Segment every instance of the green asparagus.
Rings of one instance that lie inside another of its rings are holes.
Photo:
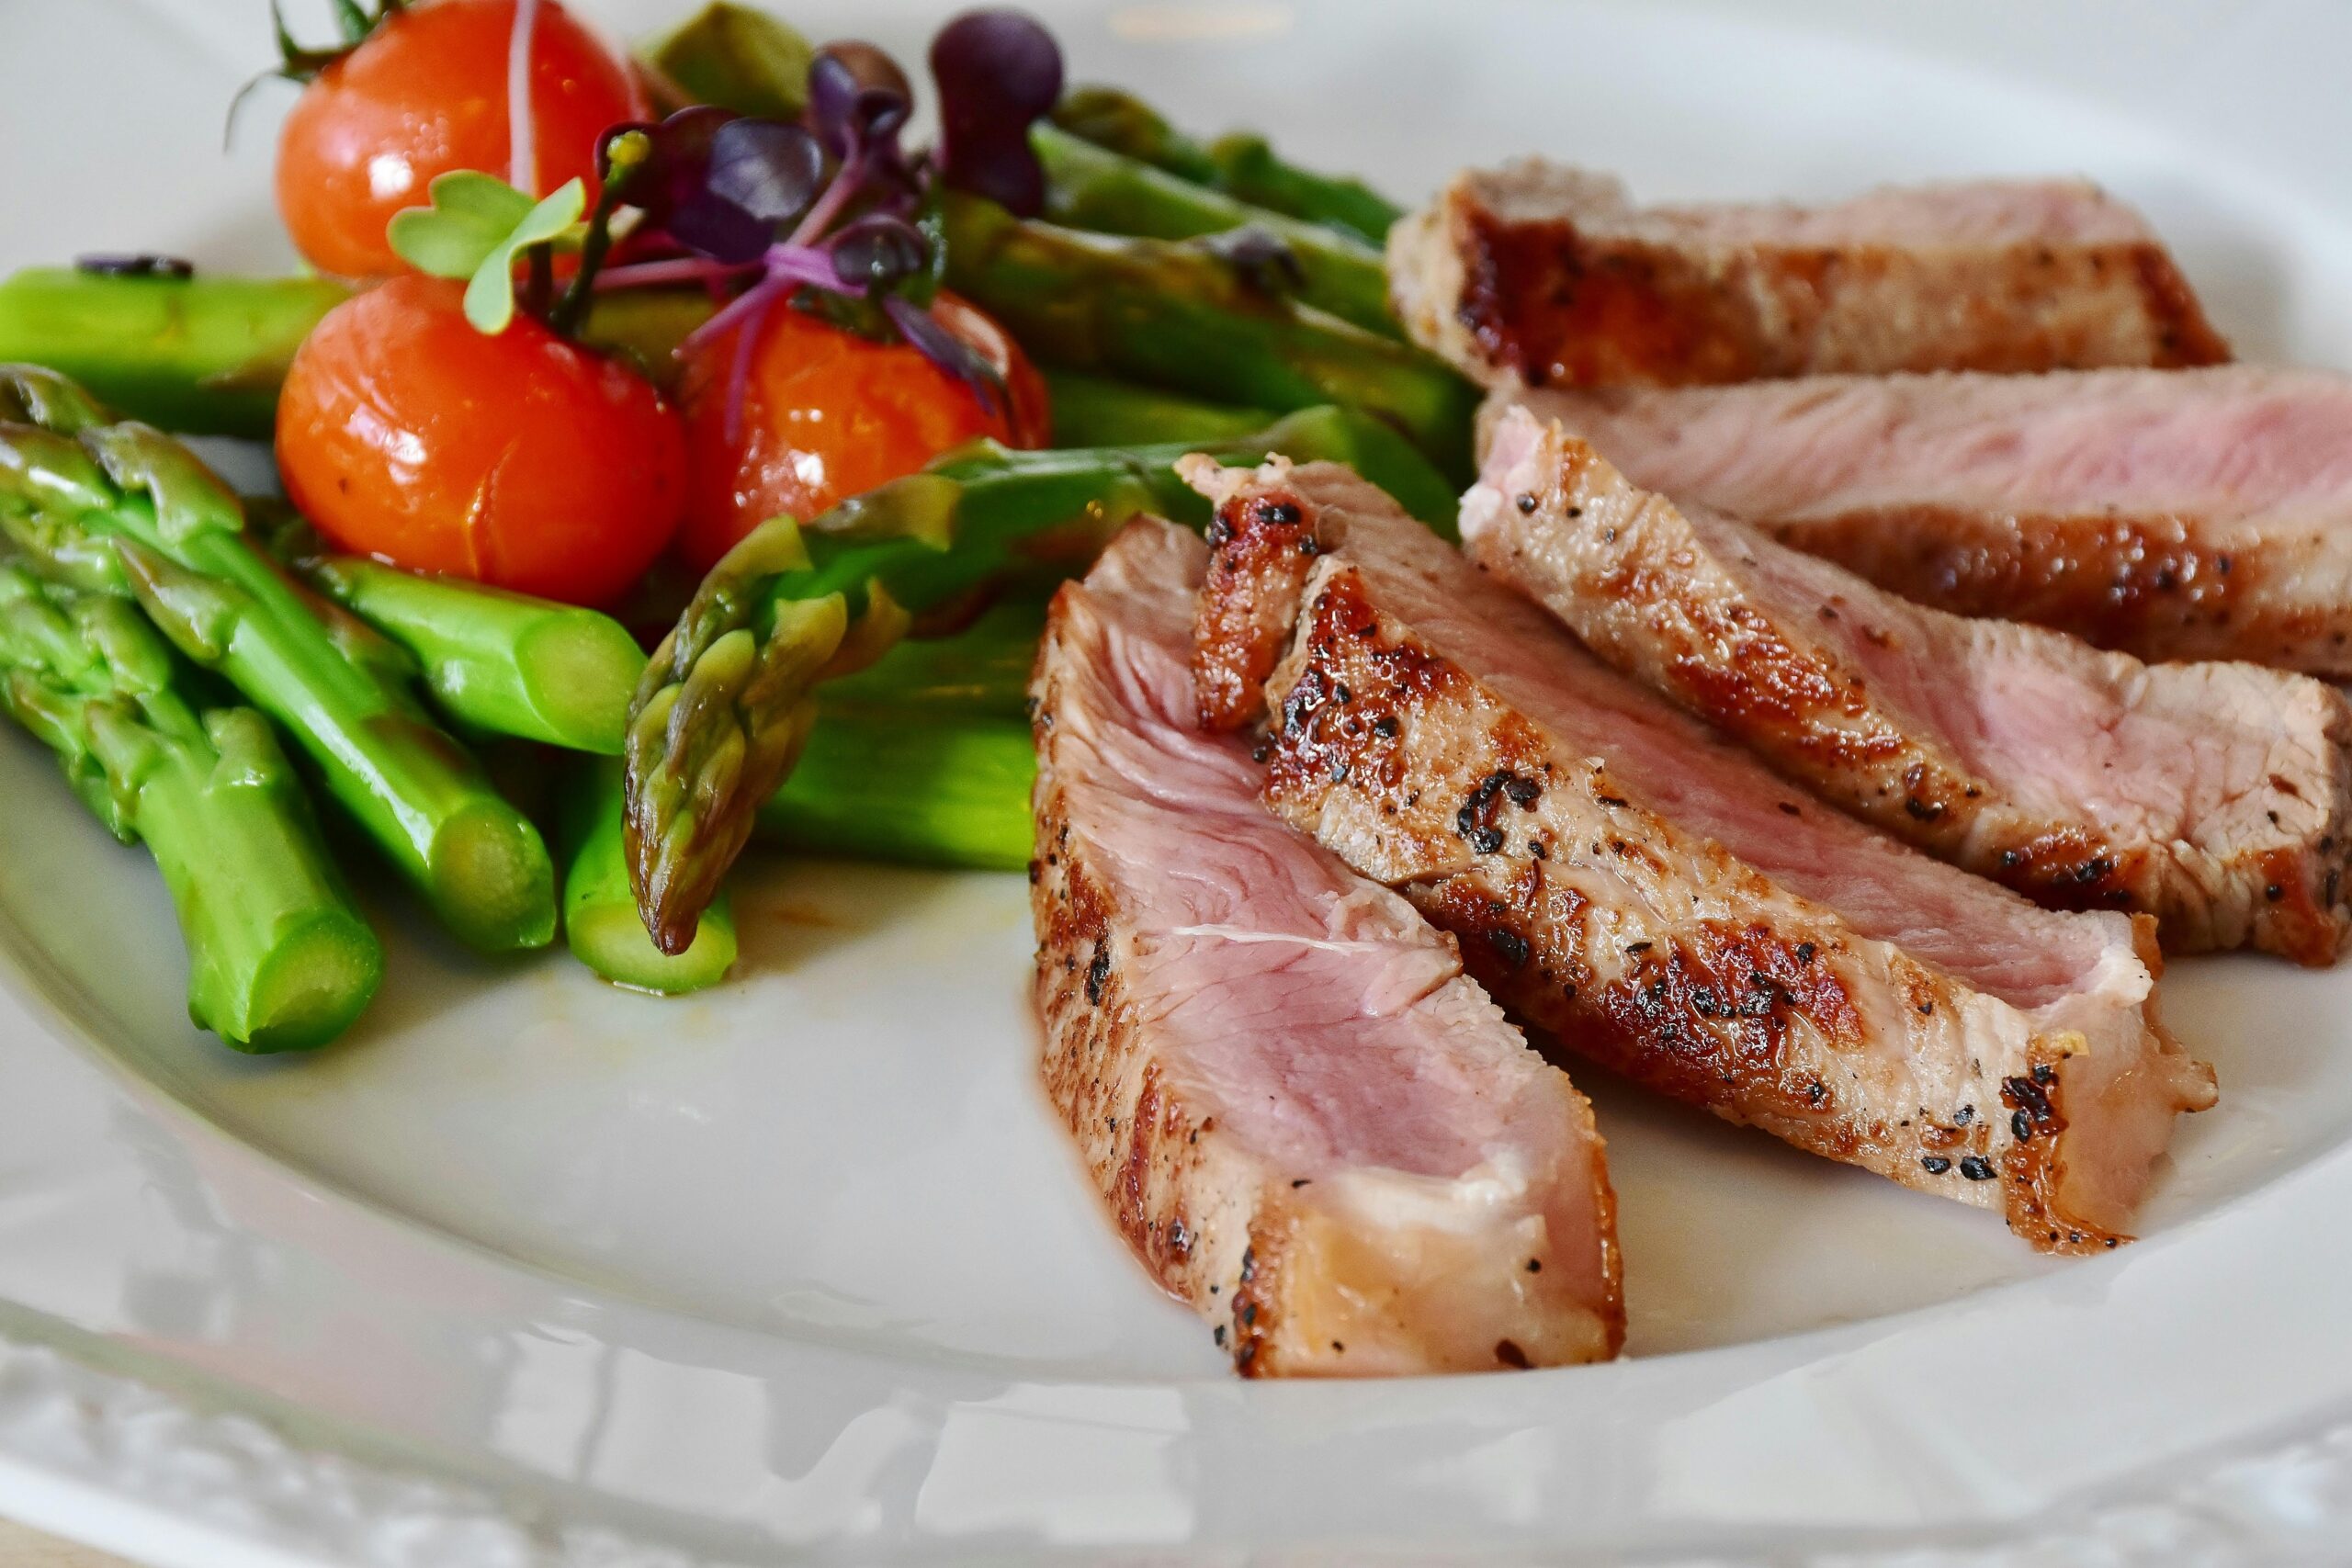
[[[69,380],[37,367],[0,367],[0,526],[51,574],[105,592],[131,593],[183,654],[220,673],[296,739],[338,800],[461,939],[490,952],[542,945],[552,937],[556,912],[551,863],[536,829],[497,794],[453,740],[428,722],[405,683],[414,669],[406,654],[345,612],[299,590],[246,536],[238,500],[186,448],[144,424],[114,422]]]
[[[401,646],[414,659],[440,709],[470,729],[606,755],[619,755],[629,695],[646,663],[643,652],[622,624],[596,611],[498,590],[460,579],[411,572],[368,558],[325,552],[307,527],[296,521],[275,531],[272,548],[304,581]]]
[[[314,1046],[343,1032],[368,1004],[380,978],[384,957],[375,936],[351,905],[321,845],[302,791],[265,719],[247,707],[201,709],[187,697],[179,659],[129,601],[48,583],[11,561],[0,565],[0,705],[58,753],[70,783],[120,840],[143,840],[160,867],[178,915],[189,960],[188,1005],[192,1020],[242,1050],[266,1052]]]
[[[714,0],[644,51],[659,81],[676,86],[684,104],[715,105],[740,114],[788,120],[798,120],[806,106],[806,82],[813,51],[804,38],[777,18],[752,7]]]
[[[1003,575],[1049,546],[1089,559],[1109,529],[1147,510],[1200,524],[1207,506],[1172,470],[1188,446],[1020,452],[980,442],[922,470],[846,502],[803,530],[785,517],[762,525],[717,566],[653,658],[633,700],[627,748],[631,872],[648,929],[664,953],[685,950],[697,915],[746,841],[756,808],[778,789],[814,720],[813,686],[826,675],[857,664],[895,641],[911,616]],[[1222,462],[1253,462],[1275,452],[1301,460],[1358,458],[1386,439],[1409,460],[1410,451],[1361,417],[1329,407],[1295,415],[1251,437],[1206,448]],[[1452,494],[1420,464],[1423,479],[1425,521],[1450,527]]]
[[[1151,164],[1182,179],[1220,191],[1241,201],[1329,228],[1378,247],[1402,210],[1358,180],[1319,175],[1284,163],[1261,135],[1232,133],[1204,148],[1174,129],[1148,104],[1121,89],[1080,86],[1068,93],[1054,112],[1053,120],[1062,129],[1106,149]]]
[[[994,203],[950,192],[943,206],[948,233],[947,284],[996,316],[1039,359],[1071,369],[1105,373],[1219,400],[1290,410],[1334,402],[1363,409],[1400,429],[1452,478],[1466,483],[1476,389],[1450,368],[1415,347],[1384,339],[1295,302],[1257,291],[1229,265],[1196,243],[1097,236],[1014,217]]]
[[[1145,444],[1174,440],[1215,441],[1238,437],[1266,426],[1278,417],[1274,411],[1217,404],[1158,389],[1072,371],[1048,368],[1044,371],[1052,407],[1054,444],[1060,446],[1092,446]]]
[[[756,814],[759,839],[802,852],[975,870],[1016,870],[1026,864],[1032,843],[1030,793],[1035,764],[1029,727],[1018,718],[927,705],[916,709],[838,705],[829,697],[792,773]],[[647,942],[642,926],[633,921],[639,942]]]
[[[563,809],[565,841],[571,856],[564,883],[563,908],[566,942],[574,955],[598,975],[616,984],[666,996],[705,989],[723,979],[738,957],[738,940],[725,891],[716,895],[688,949],[673,956],[656,950],[637,911],[624,848],[622,771],[617,761],[601,758],[585,761],[567,782]]]
[[[1242,202],[1140,161],[1114,152],[1046,122],[1032,130],[1032,141],[1047,173],[1046,219],[1067,227],[1120,235],[1183,241],[1251,227],[1279,241],[1297,269],[1297,299],[1384,337],[1402,336],[1388,300],[1385,265],[1381,251],[1362,240]]]
[[[865,668],[827,682],[822,690],[822,708],[828,724],[836,709],[888,708],[988,718],[1023,718],[1027,687],[1043,627],[1046,607],[1043,598],[1027,594],[1001,599],[953,636],[908,637]]]
[[[0,360],[42,364],[79,379],[107,402],[162,427],[194,433],[266,438],[272,430],[277,389],[296,349],[320,318],[347,295],[344,286],[320,279],[287,278],[123,276],[42,267],[20,272],[0,283]]]
[[[278,389],[298,346],[319,319],[348,295],[345,286],[318,278],[200,275],[188,278],[90,274],[66,269],[21,270],[0,282],[0,362],[32,363],[67,374],[123,413],[169,431],[266,439],[272,434]],[[673,381],[679,367],[672,350],[712,312],[710,298],[701,289],[633,288],[597,295],[582,333],[584,342],[625,355],[660,385]]]

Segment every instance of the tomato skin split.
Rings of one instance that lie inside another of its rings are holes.
[[[415,570],[446,573],[564,602],[600,606],[618,599],[655,560],[676,531],[685,495],[685,442],[682,422],[650,384],[619,364],[557,336],[536,320],[520,316],[500,335],[483,336],[463,319],[461,283],[412,276],[393,279],[335,307],[300,346],[280,395],[276,455],[290,502],[335,546]]]
[[[944,293],[933,303],[933,316],[996,368],[1008,394],[991,412],[971,388],[902,343],[875,343],[788,305],[769,310],[752,347],[739,416],[730,430],[727,406],[740,332],[726,333],[699,347],[687,363],[679,390],[686,423],[690,479],[679,554],[697,572],[706,571],[752,528],[775,514],[813,519],[841,501],[920,468],[946,450],[984,435],[1015,446],[1043,446],[1050,430],[1047,396],[1042,378],[1003,329],[974,306]]]
[[[393,12],[352,52],[323,69],[304,89],[281,130],[275,185],[279,212],[300,253],[320,271],[349,278],[387,276],[408,270],[386,243],[386,227],[394,212],[425,203],[431,179],[454,169],[475,169],[511,180],[512,142],[506,71],[518,0],[428,0]],[[650,118],[650,105],[629,62],[554,0],[542,0],[531,29],[531,88],[536,195],[582,177],[595,199],[597,138],[613,123]]]

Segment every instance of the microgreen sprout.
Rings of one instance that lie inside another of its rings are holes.
[[[739,422],[752,345],[772,310],[786,305],[814,311],[851,332],[905,342],[971,388],[986,408],[998,407],[1004,392],[991,366],[929,313],[944,258],[933,212],[936,184],[964,185],[1034,211],[1042,195],[1042,175],[1028,147],[1028,127],[1050,108],[1062,83],[1059,51],[1042,26],[1013,11],[978,11],[952,20],[935,40],[930,58],[953,139],[937,153],[908,152],[900,140],[915,107],[910,80],[884,51],[862,40],[838,40],[815,52],[807,70],[806,109],[797,123],[699,106],[658,122],[616,127],[605,134],[606,164],[625,138],[643,148],[622,197],[639,220],[590,284],[576,279],[558,315],[570,318],[582,290],[698,283],[711,289],[720,308],[684,345],[690,352],[736,333],[727,419]],[[601,259],[614,220],[603,207],[589,224],[588,250]]]

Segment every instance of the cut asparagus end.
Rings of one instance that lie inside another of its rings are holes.
[[[722,979],[737,957],[736,932],[723,892],[706,912],[684,952],[668,954],[654,945],[638,911],[629,876],[622,822],[622,770],[617,763],[598,759],[575,770],[563,796],[563,836],[571,856],[564,886],[565,938],[573,954],[602,976],[619,985],[668,996],[702,989]]]
[[[623,750],[630,698],[648,661],[643,651],[620,623],[602,615],[583,613],[548,616],[526,633],[515,652],[523,683],[543,721],[542,734],[531,737],[570,749],[616,757]]]
[[[621,897],[571,905],[567,908],[566,934],[571,952],[600,976],[616,985],[664,996],[682,995],[704,989],[723,980],[738,957],[738,939],[728,899],[723,892],[702,911],[693,940],[684,953],[673,955],[656,949],[624,884]]]
[[[258,1054],[313,1048],[339,1035],[354,1022],[370,1000],[381,978],[384,954],[366,923],[344,910],[322,910],[295,923],[278,938],[237,995],[202,998],[192,989],[191,1013],[234,1048]]]
[[[432,840],[427,893],[439,917],[466,943],[487,953],[546,946],[553,938],[556,923],[553,867],[537,830],[509,805],[494,797],[475,802],[448,816]]]

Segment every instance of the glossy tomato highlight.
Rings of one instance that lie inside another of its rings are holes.
[[[740,420],[730,432],[726,407],[738,333],[725,333],[695,353],[681,382],[690,462],[689,493],[679,552],[696,571],[706,570],[757,524],[780,513],[808,521],[842,500],[918,469],[946,450],[985,435],[1015,446],[1041,446],[1048,435],[1048,400],[1043,380],[1023,352],[993,320],[962,299],[942,293],[933,302],[933,316],[994,367],[1009,395],[992,412],[967,385],[902,343],[876,343],[790,306],[770,310],[752,348]]]
[[[645,379],[521,315],[497,336],[481,334],[462,316],[462,284],[412,276],[394,279],[335,307],[302,344],[286,378],[277,418],[277,457],[289,499],[335,546],[418,570],[453,574],[518,592],[594,606],[616,600],[665,547],[677,527],[684,493],[684,439],[680,421]]]
[[[322,70],[303,90],[282,130],[275,184],[281,216],[299,251],[322,272],[356,278],[406,270],[385,239],[392,214],[425,203],[431,179],[454,169],[473,169],[512,178],[507,65],[518,0],[431,0],[393,12],[352,52]],[[650,107],[631,65],[554,0],[542,0],[532,26],[530,81],[536,193],[543,194],[577,176],[587,182],[592,203],[597,185],[596,147],[601,131],[617,121],[649,118]]]

